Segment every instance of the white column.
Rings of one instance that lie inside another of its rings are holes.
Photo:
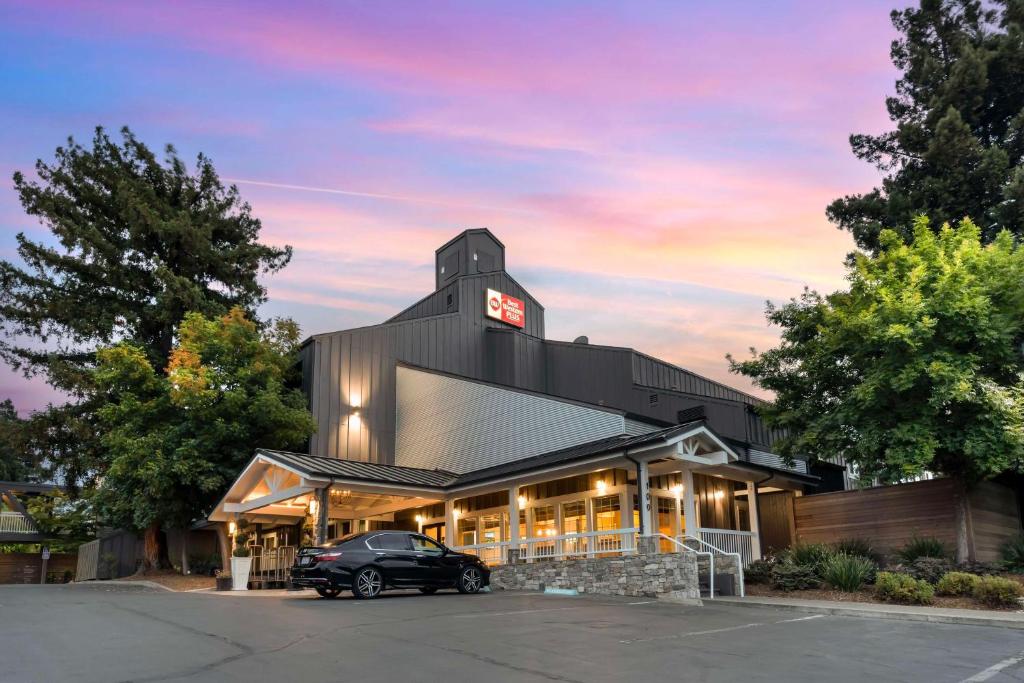
[[[752,560],[758,560],[762,558],[758,506],[758,497],[756,483],[752,481],[747,481],[748,514],[750,521],[750,529],[753,535],[751,539],[752,549]]]
[[[445,502],[445,527],[446,545],[453,547],[457,545],[457,527],[455,515],[454,499],[447,499]]]
[[[642,461],[637,464],[636,471],[637,469],[638,502],[640,515],[641,535],[648,536],[654,535],[656,531],[653,527],[652,520],[652,500],[650,490],[650,486],[649,467],[647,462]]]
[[[633,528],[633,523],[632,489],[627,484],[619,495],[620,501],[620,528],[624,529]],[[623,550],[632,550],[633,546],[633,537],[630,533],[623,541]]]
[[[685,516],[685,534],[694,538],[699,538],[698,527],[698,521],[696,515],[695,494],[692,470],[684,467],[682,471],[684,491],[683,492],[683,512]]]
[[[519,529],[520,508],[519,505],[519,486],[514,486],[509,489],[509,530],[510,540],[513,546],[517,546],[520,540]]]

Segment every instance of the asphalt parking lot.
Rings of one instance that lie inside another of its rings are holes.
[[[481,595],[390,593],[375,601],[321,600],[309,591],[290,596],[236,596],[163,592],[140,587],[100,585],[0,587],[0,680],[7,682],[96,681],[466,681],[904,681],[962,681],[983,672],[990,681],[1022,680],[1024,662],[1012,659],[1024,651],[1024,632],[996,628],[811,615],[708,603],[704,608],[633,599],[549,596],[523,593],[494,593]]]

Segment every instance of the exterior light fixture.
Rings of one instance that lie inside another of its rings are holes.
[[[228,523],[230,524],[228,526],[229,532],[232,536],[236,533],[237,527],[236,523],[233,521]]]
[[[422,514],[419,514],[415,515],[415,520],[418,524],[422,524],[424,522],[424,518]]]
[[[526,497],[522,495],[519,495],[517,499],[519,507],[522,508],[526,506],[528,502]]]
[[[678,497],[682,494],[683,490],[683,486],[680,484],[674,484],[670,489],[673,494]]]
[[[355,409],[349,414],[348,419],[348,423],[350,428],[358,429],[361,424],[361,418],[358,409]]]
[[[318,505],[317,500],[311,497],[308,504],[308,511],[310,515],[315,517],[317,515]]]
[[[458,519],[461,515],[461,510],[457,508],[453,508],[453,512],[452,514],[454,519]]]
[[[607,483],[603,480],[598,480],[596,483],[596,487],[599,494],[604,494],[607,488]]]

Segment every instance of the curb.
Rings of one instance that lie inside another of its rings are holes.
[[[905,621],[995,627],[1024,630],[1024,618],[1017,617],[978,616],[938,611],[933,613],[914,611],[900,611],[882,608],[864,603],[854,603],[844,606],[839,606],[834,603],[816,604],[794,603],[760,600],[753,598],[722,597],[704,604],[720,604],[754,608],[768,607],[788,611],[837,616],[846,616]]]

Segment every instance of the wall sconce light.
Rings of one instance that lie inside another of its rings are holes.
[[[724,491],[722,490],[717,490],[713,496],[717,499],[722,499],[724,496]]]
[[[596,487],[599,494],[604,494],[607,488],[607,483],[603,480],[598,480],[596,483]]]
[[[418,524],[422,524],[424,522],[424,518],[422,514],[419,514],[415,515],[415,520]]]
[[[232,536],[236,533],[237,529],[237,524],[233,521],[229,523],[228,528],[229,532]]]
[[[318,508],[318,503],[316,499],[311,497],[308,504],[308,511],[310,515],[316,517]]]
[[[453,508],[453,518],[457,520],[462,515],[461,510],[457,508]]]
[[[683,491],[683,486],[680,484],[675,484],[671,486],[670,490],[677,498],[680,497]]]
[[[361,423],[361,419],[360,414],[358,409],[354,409],[348,416],[348,420],[349,428],[359,429]]]
[[[527,505],[528,501],[526,497],[522,495],[519,495],[517,499],[518,505],[520,508],[524,508]]]

